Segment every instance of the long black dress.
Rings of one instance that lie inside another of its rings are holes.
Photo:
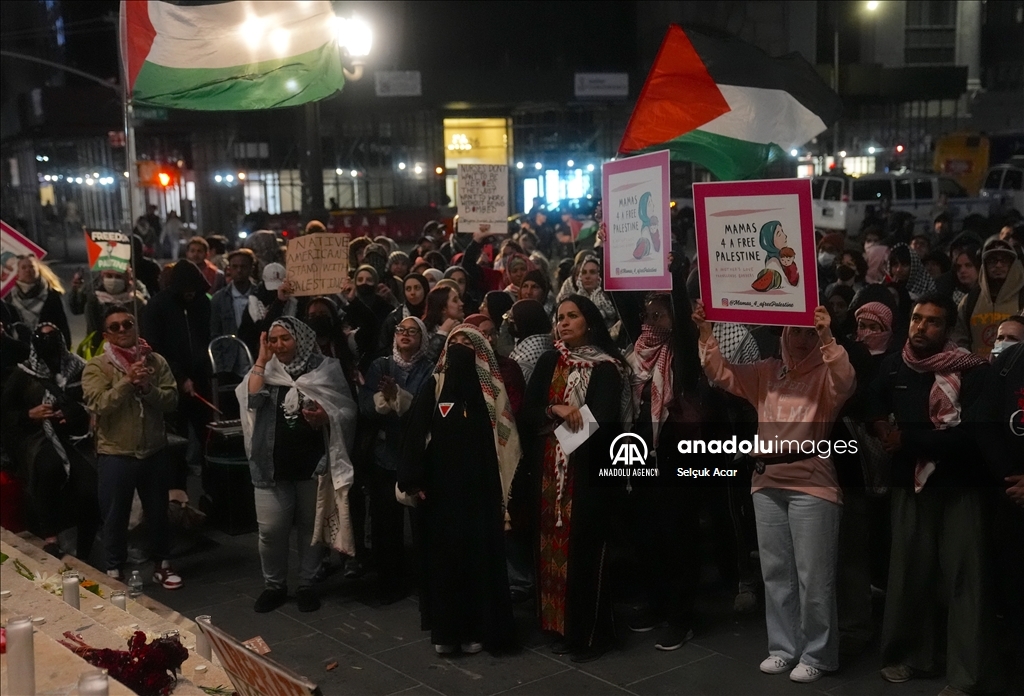
[[[492,428],[470,352],[464,365],[450,349],[450,364],[439,400],[435,398],[436,377],[427,378],[411,407],[398,472],[398,487],[405,492],[424,490],[426,497],[419,505],[420,608],[422,630],[430,630],[434,645],[456,645],[480,641],[490,651],[509,649],[514,643],[514,627],[506,564],[501,486]]]

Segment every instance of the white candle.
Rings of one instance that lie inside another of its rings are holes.
[[[196,634],[196,645],[195,650],[198,655],[209,661],[212,659],[211,646],[206,636],[201,629],[197,627]],[[197,624],[209,624],[212,616],[206,615],[196,617]]]
[[[8,694],[25,695],[35,695],[34,652],[33,625],[30,618],[21,616],[9,619],[6,626],[7,652]]]
[[[66,571],[62,577],[62,593],[65,602],[76,609],[80,609],[80,599],[79,594],[80,578],[77,572],[73,571]]]
[[[109,686],[107,674],[105,670],[96,669],[83,672],[80,676],[78,682],[78,692],[79,696],[108,696],[109,692]]]
[[[125,591],[115,591],[111,593],[110,602],[116,607],[124,611],[127,611],[127,595]]]

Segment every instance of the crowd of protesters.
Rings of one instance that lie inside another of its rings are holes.
[[[683,234],[671,246],[671,293],[610,292],[602,287],[601,232],[585,243],[566,217],[554,228],[540,209],[506,234],[446,235],[443,224],[430,222],[411,252],[385,237],[351,239],[348,275],[336,295],[300,298],[287,280],[283,245],[273,231],[257,231],[237,250],[214,238],[157,235],[160,243],[185,253],[161,268],[137,246],[133,270],[73,278],[69,295],[46,265],[29,256],[19,262],[16,288],[3,302],[4,458],[24,483],[30,528],[59,556],[58,531],[77,526],[77,555],[88,559],[99,529],[104,571],[122,577],[133,494],[139,492],[158,584],[173,590],[184,581],[169,563],[168,502],[186,486],[189,462],[167,458],[168,432],[199,443],[210,420],[211,378],[232,374],[254,492],[264,589],[254,610],[267,613],[286,603],[290,530],[299,529],[298,610],[319,609],[318,581],[332,549],[342,555],[346,578],[374,572],[380,601],[387,605],[417,590],[422,621],[438,654],[509,650],[516,644],[513,604],[530,601],[555,653],[586,663],[614,648],[622,630],[658,631],[657,650],[677,650],[702,629],[697,612],[704,536],[742,614],[764,606],[769,648],[760,671],[811,683],[872,643],[878,626],[883,679],[896,683],[944,670],[953,692],[994,693],[1005,687],[999,632],[1024,628],[1024,271],[1021,224],[993,230],[985,219],[966,220],[955,237],[944,219],[924,233],[897,216],[872,217],[856,240],[832,232],[816,240],[820,302],[811,328],[708,323],[698,287],[699,264],[682,253]],[[855,452],[679,455],[679,440],[749,438],[860,442]],[[597,480],[613,439],[627,431],[642,439],[662,476],[609,483]],[[671,479],[677,465],[733,471],[723,483]],[[599,427],[568,453],[556,429],[578,432],[590,419]],[[86,315],[86,336],[73,345],[65,311]],[[637,600],[624,622],[612,608],[623,596]],[[417,553],[407,558],[404,529],[408,512]],[[885,598],[883,615],[873,616],[877,595]],[[304,233],[329,233],[315,220]]]

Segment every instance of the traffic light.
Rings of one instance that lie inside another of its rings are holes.
[[[150,187],[167,188],[177,183],[180,179],[180,171],[177,166],[165,163],[153,161],[144,160],[137,163],[139,185],[143,187]]]

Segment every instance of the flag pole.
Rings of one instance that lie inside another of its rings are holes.
[[[125,138],[125,171],[127,175],[127,210],[128,218],[126,227],[129,246],[129,268],[131,272],[131,282],[129,289],[132,294],[130,307],[136,326],[136,331],[140,332],[137,297],[137,285],[138,279],[136,269],[137,260],[135,257],[133,227],[136,216],[134,196],[134,189],[137,182],[137,174],[135,166],[137,156],[132,97],[128,77],[127,54],[127,24],[125,20],[125,4],[122,0],[119,15],[118,37],[122,91],[123,123]],[[136,359],[138,359],[139,347],[136,343]]]

